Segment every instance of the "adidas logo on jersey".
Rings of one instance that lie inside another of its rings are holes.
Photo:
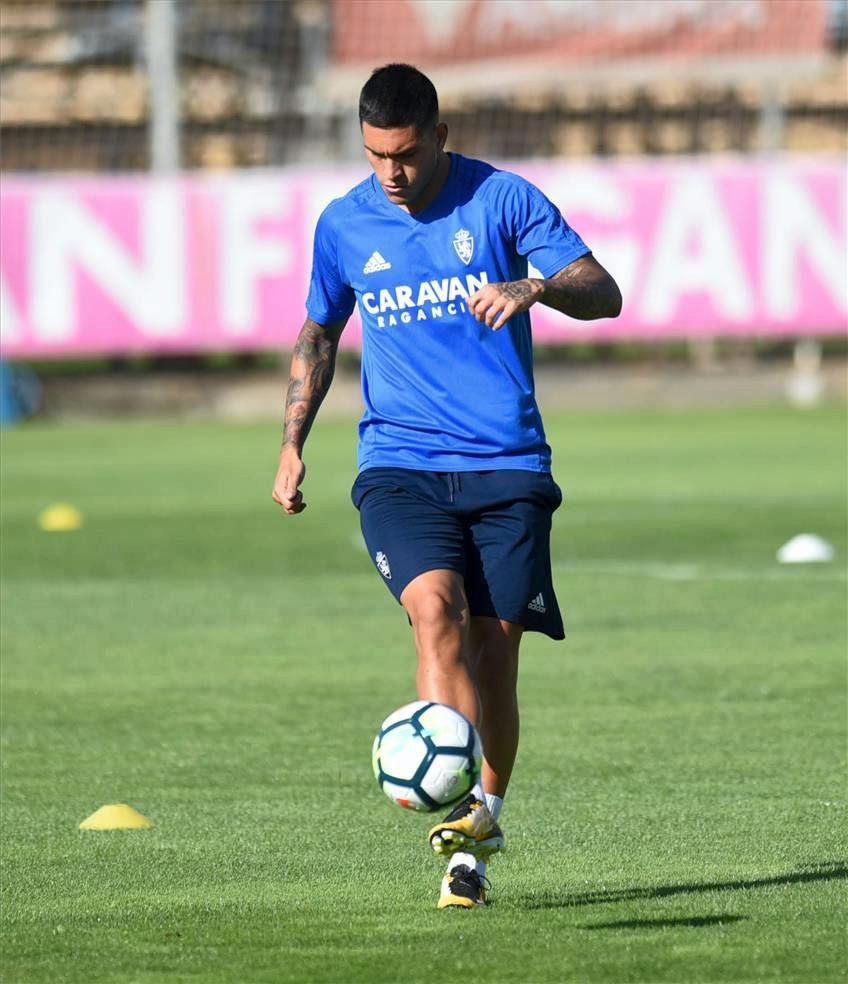
[[[367,261],[363,269],[363,273],[368,274],[385,270],[391,269],[391,263],[385,260],[379,252],[375,251]]]
[[[546,609],[542,593],[540,593],[526,606],[531,610],[540,614],[546,614]]]

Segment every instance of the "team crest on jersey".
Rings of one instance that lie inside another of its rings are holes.
[[[468,230],[464,229],[460,229],[455,235],[453,239],[453,244],[457,254],[462,262],[466,265],[469,265],[473,257],[474,245],[474,238]]]
[[[382,551],[378,551],[375,556],[376,565],[379,571],[387,580],[391,580],[391,571],[388,559]]]

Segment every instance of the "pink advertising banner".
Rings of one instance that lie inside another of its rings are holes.
[[[262,171],[217,177],[137,178],[4,178],[0,187],[0,352],[5,359],[35,359],[85,355],[290,349],[303,321],[314,225],[324,205],[360,180],[365,171],[354,167],[322,171]],[[843,334],[848,323],[845,161],[831,158],[721,160],[679,159],[674,161],[589,163],[523,162],[512,167],[545,190],[619,282],[626,302],[619,319],[580,323],[537,305],[532,312],[536,342],[651,340],[697,336],[782,336]],[[356,314],[341,341],[348,348],[362,341]]]

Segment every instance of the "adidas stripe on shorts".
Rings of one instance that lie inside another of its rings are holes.
[[[359,511],[362,530],[371,559],[383,581],[398,601],[405,587],[418,575],[433,569],[452,569],[463,576],[471,615],[497,617],[558,639],[564,638],[564,628],[552,581],[550,546],[551,517],[562,502],[561,492],[550,474],[521,470],[434,472],[379,467],[363,470],[352,488],[352,500]]]

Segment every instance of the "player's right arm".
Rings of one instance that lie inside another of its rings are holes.
[[[339,340],[348,318],[322,324],[307,318],[298,336],[292,355],[284,418],[284,432],[278,468],[271,497],[289,514],[301,513],[306,506],[300,487],[305,475],[305,468],[302,458],[303,448],[311,426],[333,379]]]

